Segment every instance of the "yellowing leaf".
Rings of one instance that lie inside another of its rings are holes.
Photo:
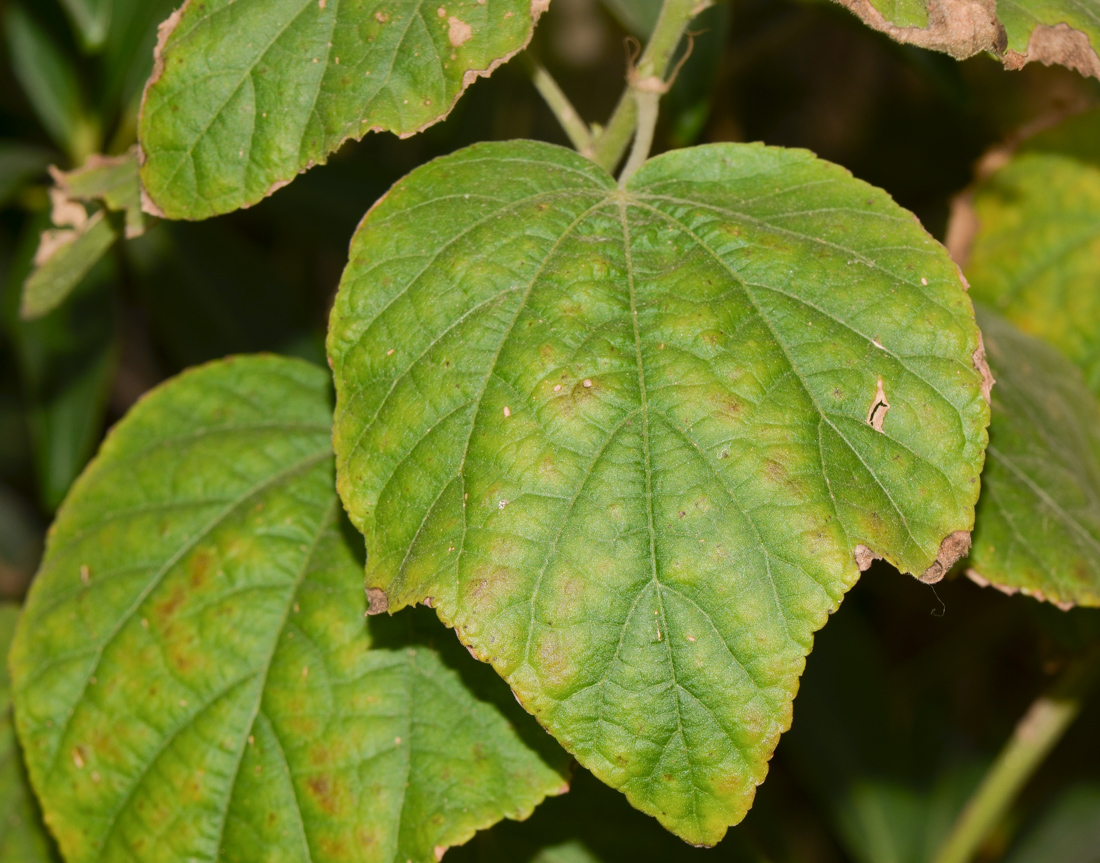
[[[417,169],[374,207],[357,233],[330,325],[329,352],[337,383],[338,487],[352,519],[368,538],[367,582],[379,608],[431,603],[477,656],[493,664],[528,709],[591,771],[689,842],[713,844],[747,812],[790,711],[811,638],[875,554],[935,581],[967,548],[989,419],[975,360],[979,335],[956,268],[941,247],[883,193],[803,151],[727,144],[676,151],[649,161],[622,190],[603,170],[570,151],[534,142],[477,145]]]
[[[561,752],[522,715],[501,683],[466,656],[440,626],[427,627],[415,616],[366,622],[358,539],[343,523],[333,485],[329,384],[326,371],[299,361],[257,356],[211,364],[173,380],[142,400],[112,433],[67,499],[50,534],[44,562],[31,590],[12,653],[17,722],[34,786],[67,861],[338,861],[435,863],[438,851],[507,816],[524,817],[546,794],[563,791]]]

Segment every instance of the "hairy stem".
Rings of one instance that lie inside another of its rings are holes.
[[[1084,699],[1100,674],[1100,643],[1097,643],[1069,664],[1049,691],[1034,702],[1019,722],[1013,734],[962,811],[932,863],[968,863],[1008,810],[1020,791],[1080,712]]]
[[[536,88],[557,119],[573,145],[577,150],[587,155],[592,150],[593,142],[591,131],[571,103],[561,88],[545,68],[527,51],[523,55],[528,71]]]
[[[588,156],[610,172],[620,162],[638,127],[639,114],[635,82],[655,78],[663,80],[668,71],[673,56],[691,20],[710,4],[710,0],[664,0],[661,12],[653,32],[631,76],[631,80],[619,101],[605,129],[595,140]]]

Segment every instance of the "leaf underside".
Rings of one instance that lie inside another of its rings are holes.
[[[435,862],[437,851],[506,816],[523,817],[547,794],[562,790],[561,757],[529,748],[515,723],[525,718],[498,680],[495,695],[431,643],[446,632],[408,625],[410,618],[365,623],[360,560],[339,521],[331,451],[329,386],[325,370],[294,360],[263,357],[227,360],[184,375],[145,398],[115,430],[69,496],[54,526],[12,652],[18,730],[46,817],[68,861],[367,861],[380,863]]]
[[[976,184],[968,212],[955,217],[971,219],[976,231],[965,255],[965,269],[975,298],[993,307],[1020,328],[1055,345],[1080,366],[1093,393],[1100,395],[1100,244],[1100,110],[1092,110],[1026,142],[1002,167]]]
[[[1008,69],[1018,69],[1031,62],[1064,65],[1086,76],[1100,77],[1100,2],[1096,0],[837,0],[869,26],[886,34],[897,41],[947,53],[961,60],[985,51],[1000,56]]]
[[[411,135],[445,117],[466,87],[523,48],[548,0],[227,0],[190,0],[162,26],[156,66],[145,94],[138,132],[143,154],[142,181],[150,199],[149,211],[172,218],[200,219],[256,203],[306,169],[323,161],[344,141],[376,130]]]
[[[689,842],[712,844],[746,813],[780,733],[790,724],[791,704],[813,635],[858,576],[857,546],[916,574],[933,565],[944,536],[970,529],[989,415],[973,360],[979,337],[957,270],[941,247],[884,194],[805,152],[739,144],[682,150],[651,160],[621,191],[604,171],[568,150],[532,142],[477,145],[417,169],[375,207],[357,233],[330,324],[329,351],[336,378],[338,487],[352,519],[368,538],[367,583],[391,610],[416,602],[431,603],[478,657],[493,664],[524,704],[586,767]]]
[[[970,576],[980,583],[991,583],[1011,594],[1017,591],[1064,605],[1100,606],[1100,409],[1085,385],[1078,370],[1054,348],[1023,333],[984,307],[978,314],[992,371],[996,379],[987,460],[970,561]]]

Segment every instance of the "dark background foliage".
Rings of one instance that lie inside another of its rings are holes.
[[[118,245],[60,308],[35,323],[18,318],[18,296],[48,211],[46,164],[75,168],[90,152],[120,153],[133,143],[136,111],[158,23],[172,8],[166,0],[116,0],[113,22],[101,45],[77,34],[59,0],[0,1],[0,398],[0,595],[19,600],[32,575],[51,514],[109,426],[146,390],[185,367],[238,352],[277,351],[323,363],[325,320],[355,226],[372,202],[415,165],[478,140],[525,137],[568,143],[516,62],[476,84],[447,121],[408,141],[381,134],[347,145],[329,161],[254,208],[202,223],[162,223],[139,239]],[[638,842],[651,823],[589,777],[580,777],[572,794],[546,804],[527,825],[503,824],[447,859],[524,860],[546,847],[581,842],[609,860],[764,859],[779,861],[924,861],[1024,709],[1097,625],[1095,611],[1062,612],[1026,598],[1009,598],[954,577],[934,589],[877,564],[847,598],[810,657],[791,732],[783,738],[752,814],[717,851],[693,851],[675,840]],[[983,56],[965,62],[891,43],[830,2],[732,0],[708,11],[697,29],[694,50],[665,106],[657,148],[716,141],[756,141],[809,149],[888,191],[942,240],[952,197],[969,183],[981,154],[1022,130],[1100,102],[1099,82],[1036,65],[1016,73]],[[534,48],[589,121],[607,117],[622,88],[628,32],[595,0],[556,0],[537,33]],[[1027,788],[1013,823],[986,848],[990,860],[1011,849],[1069,792],[1100,784],[1100,705],[1093,702]],[[603,815],[622,810],[622,826],[609,834]]]

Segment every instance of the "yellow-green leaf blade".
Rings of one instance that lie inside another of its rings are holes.
[[[679,151],[650,161],[622,191],[604,171],[569,151],[535,142],[478,145],[423,167],[398,184],[362,223],[333,313],[328,346],[339,392],[335,433],[339,490],[368,547],[367,584],[386,593],[391,608],[429,600],[478,656],[495,665],[527,708],[592,771],[688,841],[711,844],[744,815],[783,729],[812,637],[874,552],[913,573],[936,575],[963,550],[942,540],[970,529],[989,415],[973,360],[979,337],[956,269],[941,248],[887,196],[804,152],[733,144]]]
[[[341,525],[333,485],[328,378],[324,370],[296,361],[261,356],[217,363],[183,375],[144,399],[115,430],[60,510],[12,654],[18,723],[33,781],[68,863],[83,861],[255,860],[260,848],[268,861],[363,861],[432,863],[436,848],[454,844],[503,817],[522,815],[563,783],[552,749],[543,757],[522,740],[508,712],[508,694],[475,682],[409,618],[365,624],[360,560]]]
[[[188,2],[162,26],[157,66],[146,90],[139,131],[143,157],[142,180],[152,203],[150,211],[173,218],[199,219],[254,204],[311,166],[323,162],[345,140],[383,129],[408,136],[445,117],[466,87],[523,48],[548,0],[453,0],[431,3],[421,0],[212,0],[202,3]]]
[[[1004,165],[976,184],[969,209],[962,210],[955,220],[973,221],[976,230],[968,249],[961,249],[965,271],[976,299],[988,304],[1026,332],[1041,337],[1058,348],[1081,367],[1094,394],[1100,393],[1100,264],[1100,112],[1094,109],[1026,142]]]
[[[990,364],[997,383],[993,390],[993,410],[982,497],[979,503],[969,575],[980,583],[991,583],[1008,592],[1020,592],[1061,604],[1100,605],[1100,410],[1077,370],[1054,348],[1021,332],[999,316],[984,308],[978,312]]]

